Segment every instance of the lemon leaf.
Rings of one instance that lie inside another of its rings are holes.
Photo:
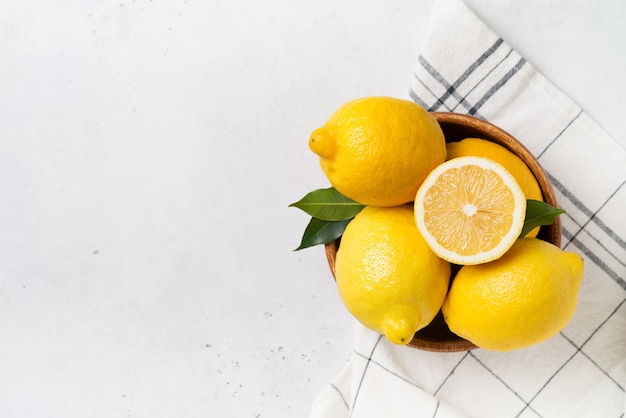
[[[527,202],[526,215],[523,228],[519,236],[523,237],[536,227],[552,224],[558,215],[565,213],[565,210],[560,208],[556,208],[542,201],[528,199]]]
[[[295,251],[313,246],[326,244],[340,237],[343,233],[347,225],[351,219],[336,221],[326,221],[315,218],[311,218],[311,219],[305,230],[301,243]]]
[[[297,207],[313,217],[325,221],[341,221],[352,218],[362,210],[366,206],[348,198],[340,193],[334,187],[324,189],[320,189],[310,192],[297,202],[290,204],[289,207]]]

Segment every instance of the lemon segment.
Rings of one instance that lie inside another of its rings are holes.
[[[519,236],[523,226],[526,208],[526,200],[523,192],[513,176],[501,165],[485,158],[469,156],[452,159],[436,167],[429,175],[419,189],[415,199],[415,218],[417,226],[427,242],[436,254],[452,263],[465,265],[483,263],[496,259],[506,252]]]

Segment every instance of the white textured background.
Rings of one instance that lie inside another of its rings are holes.
[[[343,367],[352,349],[352,321],[338,299],[320,247],[295,252],[308,216],[286,205],[327,183],[307,145],[308,135],[345,101],[368,94],[406,97],[433,1],[311,1],[91,0],[0,0],[0,413],[1,417],[305,417],[313,398]],[[528,1],[468,0],[466,4],[626,147],[626,25],[626,4],[621,0]]]

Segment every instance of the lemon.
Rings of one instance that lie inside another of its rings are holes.
[[[463,266],[456,276],[442,308],[445,320],[451,331],[482,348],[495,351],[508,351],[528,347],[546,340],[561,331],[570,320],[576,308],[580,284],[583,276],[584,264],[582,258],[576,253],[563,251],[550,243],[534,238],[520,238],[505,255],[493,262],[471,266]]]
[[[450,273],[450,264],[435,255],[430,249],[417,230],[410,205],[387,208],[370,206],[362,210],[348,225],[344,233],[336,256],[335,273],[339,295],[349,312],[365,326],[382,334],[395,344],[408,344],[416,332],[430,323],[439,311],[448,289]]]
[[[532,172],[522,159],[503,146],[487,140],[478,138],[467,138],[457,142],[452,142],[447,144],[447,160],[463,156],[480,156],[490,159],[499,163],[507,169],[515,178],[524,192],[526,199],[543,200],[541,189],[535,177]]]
[[[430,171],[445,160],[446,151],[443,133],[435,118],[414,102],[388,97],[367,97],[348,102],[339,108],[323,126],[313,131],[309,140],[309,148],[319,156],[321,168],[333,186],[344,195],[365,205],[394,206],[412,201],[419,186]]]
[[[518,238],[523,227],[526,209],[526,199],[520,187],[514,178],[503,166],[489,159],[469,156],[452,159],[436,167],[428,176],[418,191],[415,201],[415,218],[417,226],[429,245],[437,255],[453,263],[464,265],[484,263],[496,259],[504,254]]]
[[[513,175],[523,191],[526,199],[543,200],[541,189],[535,177],[532,172],[523,160],[503,146],[487,140],[479,138],[466,138],[458,142],[452,142],[447,144],[447,160],[464,156],[479,156],[487,158],[497,162],[503,166]],[[527,236],[534,237],[539,233],[538,227],[528,233]]]

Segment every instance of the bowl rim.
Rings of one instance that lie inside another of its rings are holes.
[[[429,112],[437,121],[441,125],[444,132],[448,132],[450,137],[446,137],[446,142],[454,142],[467,137],[479,137],[501,145],[517,155],[526,163],[538,182],[545,202],[558,207],[556,196],[548,175],[531,152],[517,139],[501,128],[486,120],[469,115],[451,112]],[[435,352],[455,352],[472,350],[478,347],[474,344],[453,333],[448,329],[439,313],[433,322],[417,332],[407,346],[418,349]],[[537,237],[550,242],[560,248],[561,244],[561,227],[560,216],[550,225],[541,227]],[[325,245],[325,255],[333,278],[335,281],[335,263],[337,251],[340,245],[341,237]],[[435,332],[440,330],[443,325],[448,333],[447,338],[434,338],[426,333],[433,331],[434,326],[438,327]],[[481,135],[459,135],[459,132],[471,132],[478,133]],[[450,285],[454,279],[454,272],[451,276]]]

